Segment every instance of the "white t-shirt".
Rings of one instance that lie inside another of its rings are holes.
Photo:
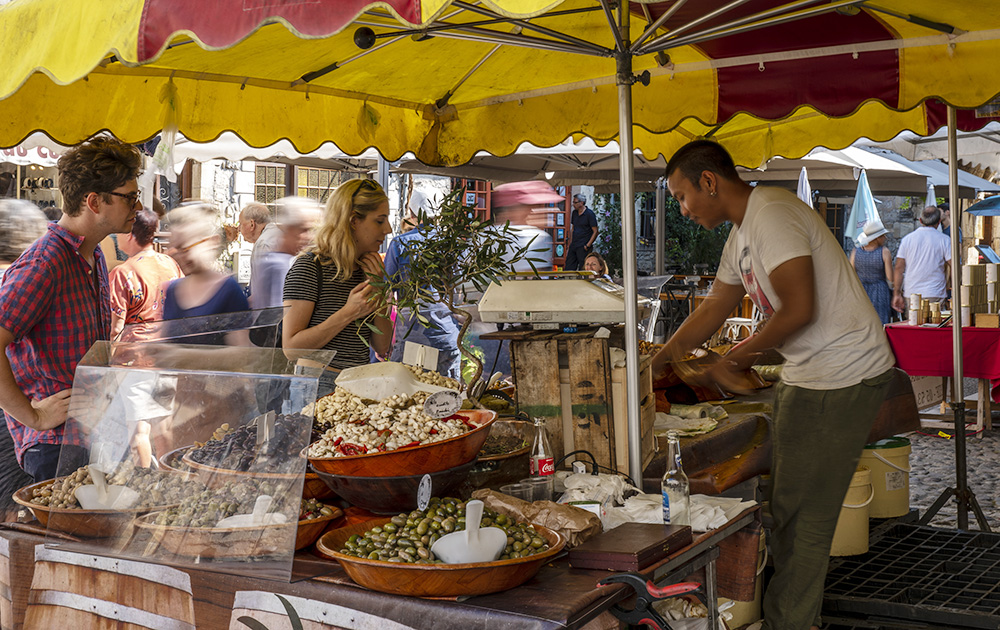
[[[777,350],[787,359],[781,378],[787,384],[815,390],[831,390],[855,385],[864,379],[880,375],[896,363],[880,320],[847,257],[818,213],[808,207],[791,192],[771,187],[757,187],[751,192],[742,225],[733,227],[723,252],[717,278],[727,284],[742,285],[766,319],[782,306],[769,280],[769,274],[784,262],[801,256],[812,256],[815,295],[814,320],[789,338]]]
[[[951,260],[951,247],[950,238],[934,228],[922,226],[902,239],[897,254],[897,259],[905,259],[903,283],[903,295],[907,298],[916,293],[924,297],[941,298],[946,297],[946,280],[945,263]]]

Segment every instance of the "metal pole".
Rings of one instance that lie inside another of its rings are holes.
[[[628,3],[619,9],[620,31],[627,44],[617,54],[617,79],[619,102],[620,181],[621,197],[623,281],[625,291],[625,329],[627,414],[629,474],[638,486],[642,488],[641,427],[640,420],[637,285],[635,210],[633,187],[634,165],[632,123],[632,60],[627,43],[630,32]]]
[[[952,262],[951,267],[953,351],[953,373],[952,402],[954,414],[956,477],[957,523],[959,530],[968,530],[967,464],[966,459],[964,381],[962,354],[962,326],[960,288],[962,263],[960,241],[961,212],[958,205],[958,178],[957,169],[958,159],[956,130],[957,126],[957,117],[955,107],[947,106],[949,174],[949,204],[952,209],[951,240]]]
[[[655,275],[660,276],[664,274],[665,258],[665,204],[666,192],[664,178],[658,178],[656,182],[655,211],[655,221],[654,225],[655,231]]]

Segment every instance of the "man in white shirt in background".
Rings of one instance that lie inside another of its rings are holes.
[[[904,314],[910,295],[919,294],[925,299],[932,301],[942,301],[947,295],[947,279],[950,273],[951,249],[950,238],[936,230],[942,216],[937,206],[926,206],[920,217],[921,226],[903,238],[898,249],[894,270],[892,308]]]

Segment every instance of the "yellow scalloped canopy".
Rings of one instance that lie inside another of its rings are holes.
[[[411,24],[447,22],[491,39],[525,36],[554,48],[568,48],[566,41],[507,21],[469,27],[490,18],[448,1],[269,3],[247,17],[243,0],[18,0],[0,9],[0,48],[7,65],[0,82],[0,146],[12,146],[37,129],[68,145],[106,128],[130,143],[148,140],[172,119],[189,139],[208,142],[229,129],[256,147],[287,137],[303,153],[331,140],[349,154],[375,147],[391,160],[413,150],[423,162],[439,165],[462,164],[479,149],[506,156],[524,141],[549,147],[576,133],[602,140],[617,138],[619,115],[614,59],[600,52],[615,46],[607,18],[597,1],[492,0],[481,6],[584,41],[593,55],[454,38],[455,31],[412,33]],[[636,146],[648,156],[668,155],[689,139],[708,135],[726,145],[742,165],[756,166],[771,155],[800,156],[819,144],[839,149],[863,134],[884,140],[907,128],[924,134],[941,121],[922,104],[930,96],[959,107],[977,107],[1000,92],[1000,16],[992,0],[881,0],[879,12],[866,8],[852,15],[829,11],[783,24],[667,48],[669,62],[650,53],[634,57],[634,73],[650,72],[649,85],[632,87]],[[681,33],[684,24],[723,4],[722,0],[702,0],[676,13],[653,36]],[[637,40],[647,25],[643,9],[655,20],[670,2],[632,6],[630,39]],[[719,19],[734,20],[787,4],[781,0],[753,0]],[[370,27],[377,39],[366,51],[355,45],[356,30]],[[697,28],[720,26],[718,19]]]

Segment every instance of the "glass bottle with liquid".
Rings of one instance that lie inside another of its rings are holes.
[[[668,435],[668,442],[666,470],[661,483],[661,489],[663,508],[663,524],[690,525],[690,490],[688,477],[683,471],[679,438],[677,433],[672,431]]]

